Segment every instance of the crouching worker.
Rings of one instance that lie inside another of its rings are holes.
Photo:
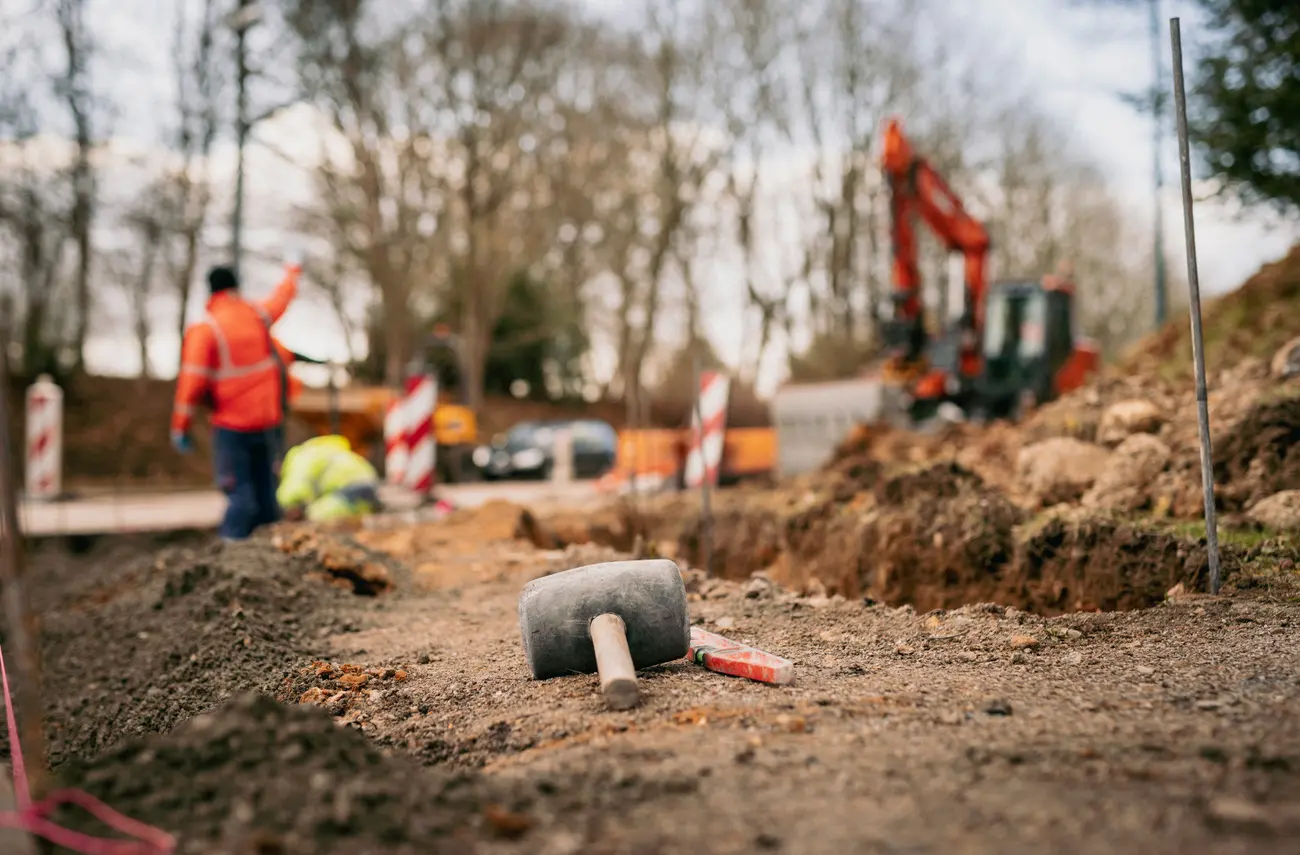
[[[351,450],[348,440],[343,436],[329,435],[311,439],[289,450],[282,465],[281,480],[277,493],[278,502],[288,519],[325,522],[356,518],[376,512],[382,508],[377,491],[379,479],[375,469],[365,458]]]

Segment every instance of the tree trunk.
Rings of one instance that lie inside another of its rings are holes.
[[[76,324],[74,336],[74,371],[81,372],[84,367],[84,354],[91,312],[90,274],[92,258],[91,232],[93,215],[93,179],[89,164],[90,144],[87,130],[79,129],[77,165],[74,171],[75,201],[71,219],[78,252],[78,262],[75,281]]]
[[[187,324],[187,317],[193,280],[198,261],[198,228],[191,226],[187,229],[185,236],[185,257],[176,285],[178,300],[178,309],[177,326],[178,340],[183,340]]]
[[[150,232],[145,235],[145,244],[140,273],[133,296],[135,328],[140,365],[139,377],[143,380],[150,377],[148,350],[150,335],[149,314],[149,300],[159,237],[156,233]]]

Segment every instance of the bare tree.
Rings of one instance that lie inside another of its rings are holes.
[[[633,153],[632,168],[612,220],[619,238],[611,272],[619,284],[619,306],[616,324],[619,360],[616,376],[621,392],[641,388],[643,368],[656,340],[669,275],[681,254],[692,251],[684,242],[693,211],[703,200],[708,180],[718,169],[724,149],[718,140],[711,138],[706,119],[710,102],[708,94],[707,48],[697,28],[698,21],[684,12],[684,2],[648,2],[649,27],[645,36],[650,48],[639,76],[650,83],[645,98],[645,118],[630,129],[640,140]]]
[[[873,201],[884,191],[874,161],[880,127],[888,114],[905,106],[913,108],[920,103],[919,91],[926,73],[917,54],[914,24],[918,4],[905,4],[894,10],[866,0],[825,0],[822,12],[802,37],[801,114],[817,154],[812,167],[812,194],[819,216],[817,233],[811,234],[804,269],[814,332],[855,339],[872,334],[862,317],[875,317],[883,301],[883,286],[866,256],[879,250],[869,215],[879,207]],[[865,299],[854,296],[855,286],[862,288]]]
[[[69,226],[77,251],[77,263],[73,285],[76,315],[72,344],[76,370],[81,370],[84,364],[84,351],[92,312],[90,279],[93,260],[92,230],[96,211],[96,181],[91,159],[95,143],[92,111],[94,107],[90,68],[92,44],[85,18],[86,0],[58,0],[55,7],[64,53],[64,67],[56,85],[56,91],[62,99],[71,118],[76,149],[70,174],[73,198]]]
[[[12,261],[23,318],[21,337],[23,371],[30,375],[56,368],[57,342],[53,341],[57,318],[56,284],[67,240],[65,186],[34,150],[39,130],[36,103],[36,89],[24,72],[34,72],[38,67],[29,46],[19,39],[5,48],[4,65],[16,73],[0,78],[0,138],[7,138],[0,165],[0,234],[4,237],[5,255]]]
[[[751,366],[741,366],[740,374],[753,383],[773,336],[775,326],[784,316],[787,299],[800,269],[783,270],[770,238],[779,235],[779,230],[763,231],[764,160],[782,139],[790,139],[792,115],[787,101],[789,76],[781,61],[789,59],[789,41],[783,25],[784,6],[772,0],[731,0],[715,5],[710,21],[718,31],[709,34],[716,50],[716,92],[725,122],[728,148],[725,166],[726,192],[734,208],[735,240],[741,257],[745,291],[751,313],[758,316],[758,341]]]
[[[462,4],[445,0],[436,4],[439,12],[431,42],[450,84],[445,89],[448,110],[457,117],[453,156],[463,164],[463,171],[449,182],[460,235],[457,269],[451,275],[462,351],[460,364],[471,407],[481,403],[485,366],[493,329],[502,309],[506,283],[513,270],[526,268],[548,247],[550,235],[529,227],[523,214],[544,204],[551,195],[546,174],[538,168],[540,135],[554,107],[543,95],[552,90],[573,46],[568,18],[561,9],[550,10],[542,4],[507,3],[502,0],[468,0]]]
[[[442,208],[442,195],[429,168],[437,147],[420,117],[428,102],[410,86],[413,53],[399,29],[374,35],[370,24],[373,4],[363,1],[339,5],[304,0],[288,3],[285,14],[298,43],[298,78],[304,97],[322,109],[343,141],[347,154],[331,151],[326,140],[321,143],[321,165],[317,173],[324,218],[337,251],[353,256],[379,295],[379,326],[370,328],[372,354],[381,343],[384,352],[383,379],[392,386],[400,382],[413,347],[412,294],[417,279],[428,271],[430,238]],[[405,141],[398,140],[393,129],[409,116]]]
[[[177,299],[177,336],[183,338],[192,288],[201,249],[201,235],[206,223],[212,195],[209,171],[209,158],[219,127],[218,103],[222,89],[222,78],[218,72],[214,47],[219,11],[216,0],[203,0],[200,17],[192,26],[184,15],[187,4],[178,2],[173,44],[173,72],[176,90],[176,118],[171,139],[180,162],[161,201],[169,215],[166,226],[172,238],[167,243],[164,254],[168,276]]]

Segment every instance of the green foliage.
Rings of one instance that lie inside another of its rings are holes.
[[[515,381],[522,380],[528,384],[530,398],[538,399],[575,397],[581,394],[583,381],[581,361],[589,346],[580,307],[566,299],[547,283],[533,278],[525,271],[518,271],[507,285],[504,308],[493,330],[492,343],[485,365],[485,393],[506,395]]]
[[[1293,0],[1199,0],[1210,16],[1210,27],[1215,36],[1199,66],[1196,84],[1197,110],[1194,131],[1198,145],[1214,172],[1246,200],[1270,202],[1283,211],[1300,212],[1300,4]]]
[[[523,380],[528,386],[527,398],[535,400],[559,400],[580,397],[584,382],[581,363],[590,345],[580,304],[568,299],[549,283],[534,278],[522,269],[514,274],[507,285],[502,310],[495,324],[484,368],[484,394],[511,396],[513,383]],[[444,349],[429,354],[446,388],[460,388],[459,370],[454,355]],[[459,308],[453,288],[443,308],[424,329],[431,329],[436,324],[445,324],[455,331]]]

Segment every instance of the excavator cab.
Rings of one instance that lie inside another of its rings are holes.
[[[1017,418],[1024,409],[1049,400],[1080,385],[1088,372],[1096,367],[1097,351],[1087,342],[1075,343],[1074,286],[1067,280],[1050,276],[1040,280],[1003,281],[995,284],[987,295],[982,347],[984,366],[979,383],[979,407],[986,418]]]

